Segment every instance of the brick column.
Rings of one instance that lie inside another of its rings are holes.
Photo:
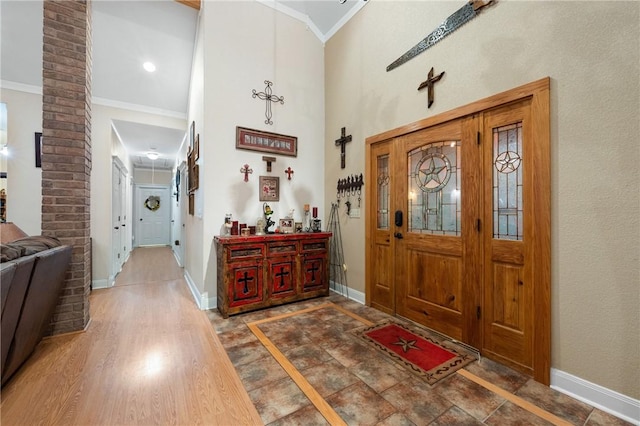
[[[42,184],[42,234],[57,237],[65,244],[73,246],[72,261],[50,327],[49,334],[57,334],[84,329],[89,321],[89,304],[91,252],[90,241],[91,103],[91,20],[89,1],[44,0],[43,77],[43,111]]]

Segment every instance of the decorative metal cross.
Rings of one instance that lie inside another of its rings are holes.
[[[267,167],[266,171],[269,172],[273,171],[272,170],[272,163],[277,161],[275,157],[263,156],[262,159],[264,161],[267,163]]]
[[[248,182],[248,174],[252,174],[253,172],[253,170],[248,166],[250,165],[246,164],[240,170],[240,172],[244,174],[244,181],[247,182]]]
[[[291,180],[291,176],[294,172],[294,170],[289,167],[283,172],[288,175],[288,180]]]
[[[284,105],[284,98],[282,95],[281,97],[272,94],[271,87],[273,83],[267,80],[263,81],[266,85],[264,92],[256,92],[255,88],[252,91],[252,97],[255,98],[257,97],[262,100],[266,100],[266,105],[265,118],[266,116],[265,124],[273,125],[273,122],[271,120],[272,115],[271,108],[271,102],[279,102]]]
[[[429,109],[434,101],[434,83],[438,82],[446,72],[442,71],[438,76],[434,77],[434,68],[432,67],[429,72],[427,80],[426,80],[419,85],[418,90],[419,91],[426,87],[428,88],[428,107]]]
[[[352,135],[350,135],[346,136],[346,129],[344,126],[341,130],[341,138],[336,140],[335,143],[336,146],[340,145],[341,147],[341,168],[344,169],[345,167],[346,154],[345,149],[345,144],[352,141]]]

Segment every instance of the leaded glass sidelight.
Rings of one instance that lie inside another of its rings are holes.
[[[522,131],[522,122],[493,129],[493,156],[494,160],[493,175],[493,234],[496,239],[523,240],[523,196]]]
[[[427,144],[408,152],[408,232],[443,235],[460,235],[461,229],[460,170],[460,156],[461,148],[460,141],[441,141]]]
[[[390,179],[389,172],[389,155],[385,155],[377,157],[377,229],[389,229],[389,183]]]

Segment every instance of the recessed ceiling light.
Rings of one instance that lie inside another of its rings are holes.
[[[156,152],[149,152],[145,155],[151,160],[155,160],[159,158],[159,154]]]
[[[148,61],[143,64],[143,68],[150,73],[155,71],[156,70],[156,66],[151,62]]]

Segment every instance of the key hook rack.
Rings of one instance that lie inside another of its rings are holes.
[[[358,175],[352,175],[342,179],[338,179],[337,186],[337,194],[338,202],[342,198],[348,197],[350,196],[361,195],[361,189],[364,183],[363,180],[363,174]]]

